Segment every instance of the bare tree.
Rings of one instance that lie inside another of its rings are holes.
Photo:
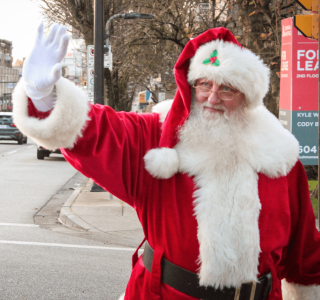
[[[142,86],[155,94],[153,98],[157,101],[156,92],[150,84],[150,78],[161,76],[161,89],[169,91],[176,89],[173,71],[174,64],[185,45],[190,39],[210,28],[221,26],[229,28],[235,35],[239,42],[260,56],[271,69],[271,79],[270,90],[265,99],[265,104],[270,111],[277,116],[279,100],[279,83],[281,36],[281,30],[280,21],[284,18],[293,16],[298,9],[293,0],[232,0],[226,1],[212,0],[205,3],[199,0],[192,1],[172,0],[131,0],[127,1],[117,0],[106,0],[104,12],[106,21],[113,14],[127,12],[132,9],[134,12],[151,13],[157,17],[152,21],[140,20],[115,20],[111,27],[111,39],[114,61],[114,70],[105,69],[104,75],[105,79],[108,104],[117,110],[130,110],[133,97],[135,86]],[[79,30],[88,44],[92,44],[93,38],[93,17],[92,2],[85,0],[34,0],[42,3],[45,15],[52,21],[70,25]],[[128,92],[128,83],[133,83],[131,87]]]
[[[131,2],[130,9],[144,13],[153,13],[156,17],[153,21],[137,20],[122,22],[115,22],[114,26],[115,30],[110,42],[114,45],[115,56],[121,64],[119,71],[119,75],[123,72],[129,72],[130,81],[142,86],[153,94],[154,101],[157,102],[157,89],[159,89],[159,85],[151,86],[150,81],[152,77],[161,77],[161,84],[160,88],[169,91],[176,89],[173,69],[178,57],[188,41],[192,38],[212,27],[219,26],[224,26],[228,25],[227,14],[228,7],[224,1],[215,1],[211,3],[203,3],[198,0],[194,1],[168,0],[153,1],[149,0],[137,0]],[[117,34],[116,28],[121,31],[121,35]]]
[[[64,24],[76,29],[80,32],[84,39],[87,45],[93,44],[93,31],[94,19],[92,1],[84,0],[31,0],[42,8],[44,17],[49,21],[49,24],[54,23]]]
[[[294,0],[231,0],[230,6],[234,11],[233,15],[235,20],[234,27],[240,27],[243,33],[239,35],[239,42],[260,56],[269,67],[271,71],[270,88],[268,93],[264,100],[265,105],[274,115],[278,117],[279,103],[280,81],[279,79],[280,75],[281,41],[281,20],[295,15],[300,10]]]

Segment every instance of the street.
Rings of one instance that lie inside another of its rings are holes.
[[[44,160],[36,160],[36,143],[29,138],[27,144],[19,145],[13,141],[0,141],[0,170],[1,174],[0,213],[0,262],[1,266],[0,275],[1,279],[0,294],[0,299],[105,299],[110,300],[117,299],[124,291],[130,275],[132,250],[127,248],[117,248],[115,244],[111,246],[93,240],[80,237],[78,233],[70,229],[65,229],[67,234],[61,233],[62,224],[56,224],[57,230],[52,224],[51,231],[36,224],[34,218],[38,211],[72,178],[76,175],[77,171],[68,164],[61,155],[54,154]]]

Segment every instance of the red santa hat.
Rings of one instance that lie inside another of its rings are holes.
[[[177,86],[177,91],[174,100],[163,124],[159,148],[150,150],[144,157],[146,168],[151,175],[160,179],[165,179],[169,178],[179,171],[179,157],[174,147],[178,142],[178,131],[188,117],[191,109],[191,88],[197,79],[204,78],[214,81],[219,84],[230,84],[245,95],[248,109],[252,109],[263,104],[263,99],[268,91],[269,85],[269,69],[260,58],[249,50],[241,46],[230,31],[224,28],[214,28],[205,32],[188,42],[179,57],[174,69]]]

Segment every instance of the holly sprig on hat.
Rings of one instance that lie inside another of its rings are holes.
[[[217,50],[214,50],[212,54],[211,53],[210,58],[205,59],[203,62],[203,64],[210,64],[214,66],[219,66],[220,64],[220,62],[217,57],[218,53]]]

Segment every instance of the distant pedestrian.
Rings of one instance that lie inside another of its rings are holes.
[[[135,207],[147,241],[143,256],[133,258],[134,267],[123,300],[148,300],[152,299],[181,300],[203,299],[222,300],[308,300],[320,299],[320,237],[316,229],[314,216],[309,196],[307,177],[298,158],[299,146],[297,141],[262,104],[269,87],[269,70],[258,56],[241,46],[226,28],[215,28],[207,31],[190,41],[183,50],[175,66],[177,92],[173,101],[167,101],[155,106],[155,113],[145,114],[118,112],[107,106],[89,105],[85,95],[69,81],[61,77],[61,61],[66,53],[68,39],[63,26],[53,25],[47,39],[43,38],[43,26],[40,26],[35,47],[25,62],[22,79],[14,93],[14,113],[15,123],[21,131],[49,149],[61,147],[66,160],[78,170],[117,197]]]

